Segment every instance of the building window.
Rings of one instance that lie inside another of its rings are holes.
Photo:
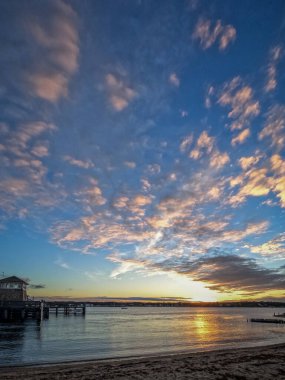
[[[1,289],[22,289],[22,284],[20,283],[1,283],[0,286]]]

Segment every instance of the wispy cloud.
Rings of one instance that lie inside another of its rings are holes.
[[[244,171],[239,176],[230,178],[231,187],[240,187],[237,193],[229,198],[230,204],[237,205],[242,203],[250,196],[258,197],[267,195],[271,192],[275,193],[278,198],[280,198],[280,206],[285,208],[285,163],[279,154],[275,154],[270,159],[266,165],[259,168],[254,167],[253,161],[245,163],[245,161],[240,161],[244,164],[241,165]],[[255,161],[256,164],[258,161]]]
[[[42,284],[30,284],[29,287],[31,289],[45,289],[46,287],[46,285]]]
[[[209,49],[217,40],[219,43],[219,50],[225,50],[229,44],[233,42],[236,38],[236,29],[231,25],[223,25],[220,19],[212,24],[211,20],[207,20],[200,18],[195,27],[192,37],[195,40],[199,40],[200,44],[203,49]]]
[[[249,126],[251,120],[255,117],[259,115],[260,111],[260,106],[259,101],[254,98],[254,92],[252,88],[244,83],[240,77],[236,77],[230,81],[224,84],[223,87],[219,93],[218,100],[218,104],[224,107],[230,107],[230,111],[227,116],[231,120],[232,120],[229,126],[232,131],[236,130],[240,130],[244,128]]]
[[[275,47],[271,49],[269,63],[267,69],[267,81],[265,85],[265,92],[272,92],[277,86],[277,66],[281,58],[283,52],[281,46],[275,46]]]
[[[269,140],[270,146],[274,147],[280,150],[285,146],[285,105],[276,104],[271,107],[267,113],[267,118],[264,127],[259,134],[259,139],[261,140],[265,139]]]
[[[190,157],[197,160],[198,159],[201,157],[204,151],[208,154],[209,154],[213,151],[214,143],[215,140],[214,137],[209,136],[207,132],[208,131],[203,131],[199,137],[194,148],[190,153]]]
[[[131,169],[134,169],[136,167],[136,163],[132,161],[126,161],[124,162],[125,166],[126,166]]]
[[[203,131],[200,135],[194,147],[190,152],[189,157],[195,160],[200,159],[206,153],[209,157],[210,162],[209,166],[216,169],[220,169],[230,161],[229,155],[225,152],[220,152],[216,145],[215,138],[208,135],[207,131]],[[184,140],[180,146],[180,149],[185,149],[188,144],[189,146],[189,137]]]
[[[64,261],[60,258],[58,259],[53,263],[60,267],[64,269],[69,269],[71,268],[69,264]]]
[[[258,156],[254,156],[242,157],[238,160],[239,164],[243,170],[246,170],[252,166],[256,165],[259,161],[261,157],[260,155]]]
[[[243,183],[239,190],[237,194],[233,195],[230,199],[230,203],[234,205],[239,204],[245,201],[247,197],[252,196],[265,196],[270,192],[271,188],[271,181],[269,177],[268,179],[267,173],[267,169],[263,168],[259,169],[254,169],[250,170],[237,178],[236,181],[232,181],[232,185],[235,186],[240,183]]]
[[[181,152],[185,152],[191,145],[193,141],[193,134],[192,134],[188,136],[184,137],[180,145],[180,150]]]
[[[51,14],[52,20],[47,28],[44,23],[38,23],[33,21],[26,23],[27,31],[41,50],[45,52],[45,57],[42,61],[41,65],[35,66],[34,70],[26,74],[25,79],[30,86],[33,93],[41,98],[51,102],[56,102],[59,98],[68,94],[68,87],[69,77],[76,71],[78,66],[79,44],[79,39],[77,29],[77,16],[71,6],[63,2],[59,1],[54,3],[55,7]],[[54,67],[53,71],[50,67]]]
[[[57,130],[53,124],[36,121],[37,122],[22,123],[16,128],[11,129],[9,125],[2,126],[0,133],[2,141],[5,145],[0,153],[0,158],[6,170],[2,175],[0,182],[0,200],[1,206],[8,218],[17,215],[22,218],[28,215],[34,208],[41,207],[50,207],[59,201],[54,194],[55,187],[59,192],[63,191],[54,184],[50,183],[47,179],[47,167],[43,161],[49,153],[47,141],[43,142],[42,138],[47,138]],[[33,208],[26,205],[33,200]]]
[[[180,86],[180,80],[177,75],[176,73],[171,73],[169,77],[169,81],[173,86],[178,87]]]
[[[68,155],[66,155],[62,158],[71,165],[76,166],[80,168],[88,169],[92,167],[94,167],[94,165],[90,160],[86,161],[80,160],[75,158]]]
[[[260,245],[254,246],[250,246],[251,252],[259,254],[271,260],[280,260],[284,259],[285,245],[285,233],[282,233],[277,236],[272,239],[271,239]]]
[[[231,140],[232,145],[235,146],[235,145],[244,143],[244,142],[250,135],[250,129],[248,128],[242,131],[236,136]]]
[[[17,90],[26,96],[27,94],[44,100],[53,103],[57,102],[61,97],[66,97],[68,93],[68,84],[71,77],[78,68],[79,42],[79,38],[77,28],[77,15],[70,5],[60,0],[41,4],[41,7],[35,6],[30,8],[29,4],[2,4],[4,14],[14,15],[9,20],[10,24],[2,23],[1,28],[6,38],[5,50],[0,61],[1,70],[5,71],[6,75],[4,75],[5,81],[8,91],[12,90],[17,83]],[[19,42],[21,49],[15,50],[12,48]],[[9,12],[6,9],[10,6]],[[10,32],[12,27],[13,33]]]
[[[213,86],[209,86],[207,90],[207,91],[205,99],[205,107],[209,109],[212,105],[212,99],[215,93],[215,90]]]
[[[119,79],[118,77],[110,73],[106,75],[105,80],[106,87],[108,95],[109,101],[111,105],[115,111],[119,112],[126,108],[133,99],[138,96],[137,92],[129,86],[126,83],[123,78]]]

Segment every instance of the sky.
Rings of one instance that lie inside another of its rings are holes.
[[[45,0],[0,0],[0,275],[15,275],[30,279],[29,294],[36,297],[99,298],[179,299],[209,301],[244,299],[285,300],[285,4],[283,0],[268,1],[138,0]]]

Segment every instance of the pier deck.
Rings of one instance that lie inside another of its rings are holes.
[[[86,310],[86,306],[84,303],[76,302],[60,302],[30,301],[0,301],[0,321],[4,322],[23,321],[28,318],[36,319],[38,321],[49,318],[50,312],[54,312],[56,315],[60,314],[69,315],[73,314],[74,315],[80,314],[85,316]]]
[[[41,320],[45,318],[48,318],[49,314],[49,309],[44,302],[38,301],[0,301],[0,321],[5,322],[22,321],[28,318],[36,319],[37,320]]]

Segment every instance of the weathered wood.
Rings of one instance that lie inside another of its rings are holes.
[[[280,319],[274,319],[270,318],[272,319],[258,318],[253,318],[249,320],[252,322],[267,323],[284,324],[285,324],[285,321]]]
[[[49,318],[49,314],[53,311],[57,316],[60,312],[67,316],[71,314],[76,315],[80,312],[81,315],[85,316],[86,312],[86,306],[84,303],[74,302],[65,302],[57,303],[53,302],[35,301],[0,301],[0,321],[22,321],[28,318],[32,318],[41,321]]]

